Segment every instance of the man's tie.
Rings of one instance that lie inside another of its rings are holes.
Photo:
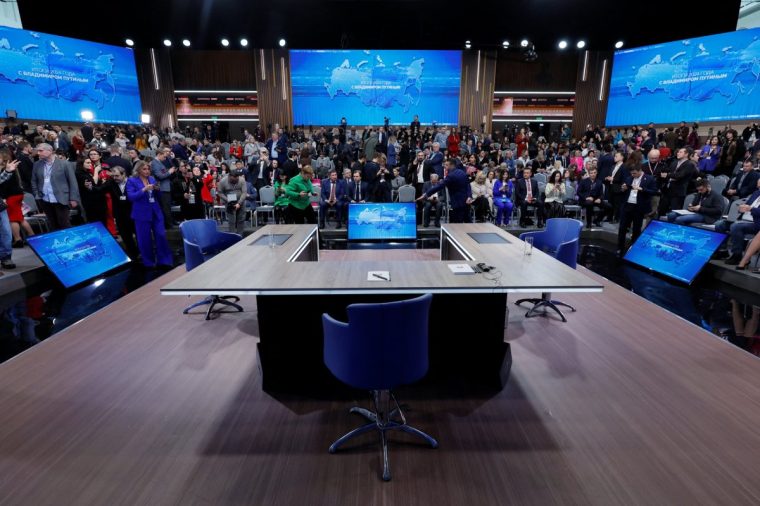
[[[527,196],[528,200],[531,200],[532,198],[532,190],[531,181],[528,179],[526,179]]]
[[[355,195],[355,201],[359,201],[359,184],[357,183],[355,183],[356,188]]]
[[[335,201],[335,183],[330,182],[331,187],[329,200],[330,200],[331,203]]]

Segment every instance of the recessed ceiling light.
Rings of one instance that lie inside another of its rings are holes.
[[[126,45],[130,47],[134,46],[134,41],[132,39],[128,38],[125,41]]]
[[[165,39],[164,38],[163,43],[166,47],[170,47],[172,44],[171,40],[167,39]]]
[[[191,43],[190,40],[186,39],[183,39],[182,44],[186,47],[190,47]]]
[[[566,49],[568,45],[568,42],[565,40],[561,40],[558,44],[559,49]]]
[[[530,42],[526,39],[522,39],[520,44],[522,48],[523,47],[527,47],[529,43]]]
[[[248,40],[244,38],[240,39],[240,45],[243,47],[247,47],[248,43]]]
[[[583,40],[579,40],[576,45],[578,49],[582,49],[586,46],[586,42]]]
[[[220,40],[222,41],[221,42],[222,46],[227,47],[228,47],[230,43],[228,39],[224,38]]]
[[[623,47],[624,43],[623,41],[617,41],[615,44],[615,48],[619,49]]]

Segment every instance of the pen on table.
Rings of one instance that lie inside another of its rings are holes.
[[[376,273],[373,273],[372,275],[377,278],[381,279],[385,281],[389,281],[389,279],[384,276],[381,275]]]

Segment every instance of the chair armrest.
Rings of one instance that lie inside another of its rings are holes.
[[[242,240],[242,236],[240,234],[228,232],[217,232],[218,239],[212,247],[222,250],[233,245]]]
[[[185,261],[188,272],[189,271],[201,264],[205,261],[205,257],[202,250],[199,245],[191,242],[186,239],[183,239],[184,250],[185,256]]]
[[[336,320],[324,312],[322,318],[324,339],[323,354],[324,363],[333,374],[340,379],[345,378],[344,374],[347,373],[347,364],[351,361],[343,359],[348,350],[345,344],[350,336],[349,324]]]
[[[579,243],[579,239],[574,239],[572,240],[563,242],[558,246],[555,254],[555,258],[569,266],[575,268],[577,263],[577,256]]]

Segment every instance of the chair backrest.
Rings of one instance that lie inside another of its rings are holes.
[[[714,177],[710,183],[712,191],[716,192],[717,194],[721,194],[728,184],[729,180],[728,176],[723,175]]]
[[[544,181],[538,181],[538,188],[540,193],[543,194],[545,191],[546,186],[546,182]]]
[[[570,185],[565,185],[566,191],[565,197],[565,201],[575,201],[575,190],[574,186]]]
[[[545,183],[547,182],[547,178],[545,174],[541,173],[536,173],[534,176],[535,180],[540,183],[542,182]]]
[[[25,192],[23,195],[23,203],[27,205],[31,214],[35,214],[39,213],[38,206],[37,208],[37,203],[34,197],[31,193]]]
[[[259,189],[259,195],[260,201],[262,205],[273,205],[275,201],[275,197],[274,188],[271,186],[264,186]]]
[[[352,304],[347,307],[348,324],[335,321],[328,314],[323,314],[324,344],[324,362],[333,374],[341,381],[355,388],[370,390],[387,390],[422,379],[428,369],[428,336],[429,312],[432,299],[431,293],[413,299],[386,303]]]
[[[520,235],[520,240],[529,235],[534,237],[534,247],[540,249],[553,256],[558,260],[573,268],[576,267],[579,244],[580,233],[584,223],[578,220],[569,218],[553,218],[546,221],[546,229],[541,232],[525,233]]]
[[[746,203],[746,199],[738,199],[731,202],[727,215],[727,221],[732,222],[738,220],[740,214],[738,209],[740,205]]]
[[[410,185],[404,185],[399,187],[398,194],[398,202],[414,202],[416,194],[414,186]]]
[[[726,197],[722,197],[723,201],[722,213],[720,214],[724,215],[727,213],[730,205],[730,200]]]
[[[693,202],[696,197],[696,193],[691,193],[693,194],[686,195],[682,209],[687,210],[688,208]]]
[[[199,219],[183,221],[180,225],[180,229],[183,239],[186,269],[189,271],[206,261],[203,252],[207,247],[215,242],[215,237],[217,234],[216,220]]]

